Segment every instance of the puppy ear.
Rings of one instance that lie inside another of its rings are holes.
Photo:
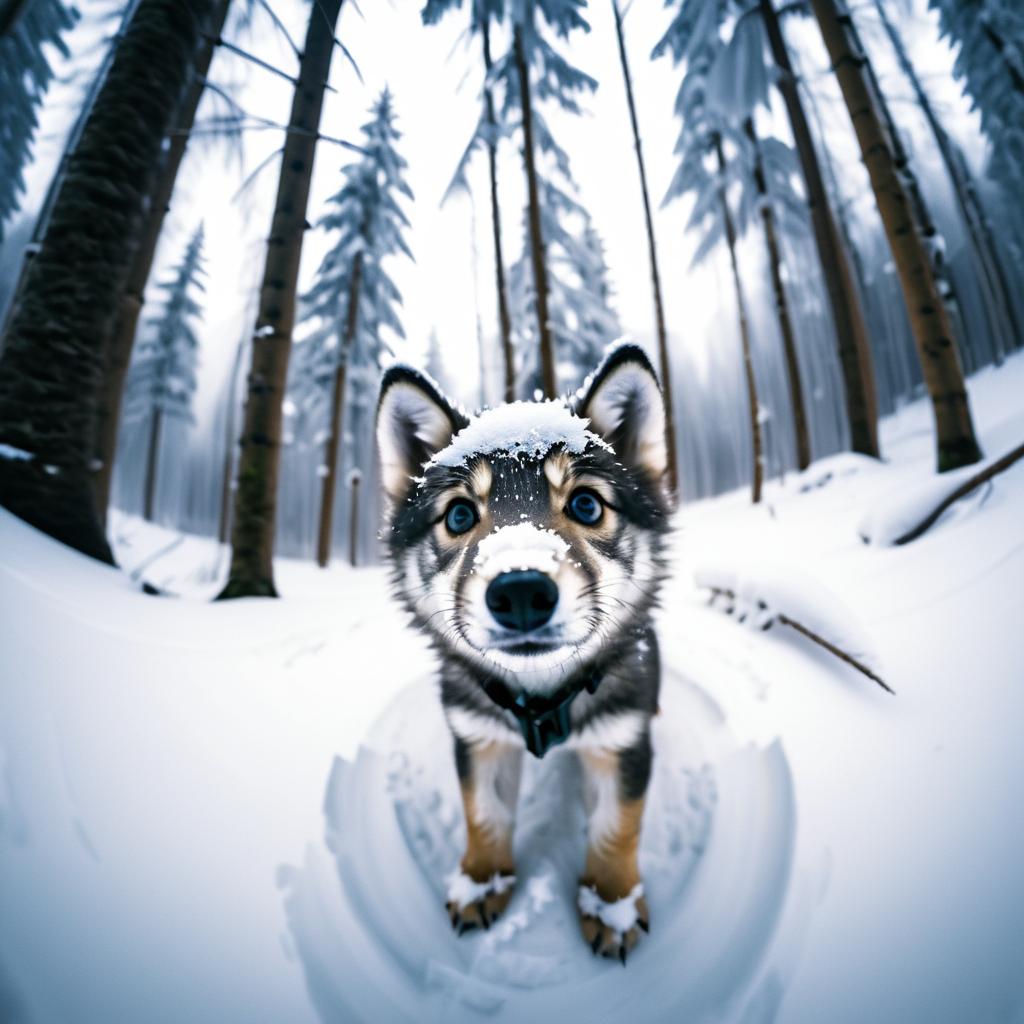
[[[407,495],[412,477],[420,476],[424,463],[449,442],[453,434],[468,424],[468,420],[456,411],[430,380],[409,367],[399,365],[390,368],[383,377],[377,411],[376,431],[384,490],[395,502]]]
[[[604,438],[615,450],[619,460],[625,465],[644,470],[655,480],[660,480],[667,470],[667,454],[665,438],[666,421],[662,394],[653,368],[645,353],[638,345],[626,344],[615,348],[594,373],[576,407],[577,414],[590,420],[590,428]]]

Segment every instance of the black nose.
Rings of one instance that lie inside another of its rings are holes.
[[[540,571],[532,570],[520,570],[501,574],[489,584],[485,597],[486,605],[495,619],[507,629],[526,632],[539,628],[550,620],[558,601],[558,588],[552,579]]]

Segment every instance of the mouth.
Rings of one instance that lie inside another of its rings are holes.
[[[488,639],[488,650],[498,650],[506,654],[529,656],[552,652],[565,646],[566,642],[561,628],[547,627],[524,633],[520,632],[512,633],[508,631],[492,631]]]

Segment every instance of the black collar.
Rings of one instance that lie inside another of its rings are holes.
[[[595,668],[567,682],[549,695],[529,694],[520,688],[512,688],[500,680],[488,679],[483,681],[483,688],[491,700],[514,715],[520,728],[528,751],[540,759],[549,749],[567,740],[571,730],[569,710],[574,699],[585,689],[591,694],[595,693],[604,675],[603,669]]]

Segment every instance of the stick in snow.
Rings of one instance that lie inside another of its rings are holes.
[[[912,528],[895,539],[894,545],[903,545],[916,539],[929,529],[949,507],[987,481],[1009,468],[1024,456],[1024,444],[1022,444],[975,474],[945,497],[928,515]]]
[[[788,626],[866,676],[887,692],[895,696],[895,691],[879,676],[867,666],[814,631],[783,613],[777,613],[766,621],[761,628],[766,631],[776,622]],[[719,597],[724,597],[730,601],[730,607],[726,610],[726,614],[731,614],[736,600],[736,594],[732,591],[724,588],[710,587],[712,601]]]

